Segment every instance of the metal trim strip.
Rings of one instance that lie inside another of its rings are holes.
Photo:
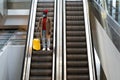
[[[54,3],[54,30],[53,43],[53,58],[52,71],[52,80],[55,80],[55,64],[56,60],[55,62],[56,52],[56,33],[57,25],[56,27],[57,15],[56,17],[57,13],[56,10],[57,12],[57,0],[55,0]]]
[[[85,26],[86,38],[87,46],[88,60],[89,70],[90,80],[96,80],[95,71],[94,61],[93,57],[93,53],[92,40],[91,35],[90,24],[89,19],[90,21],[89,17],[89,13],[88,2],[87,0],[83,0],[84,16]]]
[[[68,79],[65,77],[67,77],[66,66],[66,0],[63,0],[63,51],[64,55],[63,53],[64,57],[64,80]]]
[[[62,1],[64,0],[58,0],[57,5],[57,49],[56,53],[57,51],[56,58],[56,80],[62,80],[62,28],[63,24],[61,23],[63,22],[62,19],[63,21],[62,16],[62,8],[63,8],[62,4],[63,6]]]
[[[27,42],[25,54],[25,61],[24,65],[23,74],[22,80],[29,80],[30,67],[31,61],[32,45],[32,43],[34,31],[35,19],[36,15],[37,1],[38,0],[32,0],[32,4],[31,7],[32,5],[31,10],[30,17],[29,28],[28,33]]]

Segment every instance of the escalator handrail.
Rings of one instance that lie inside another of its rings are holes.
[[[31,5],[31,7],[30,12],[31,10],[30,15],[30,16],[29,20],[30,18],[29,22],[28,26],[29,24],[28,29],[27,38],[25,52],[25,57],[23,67],[23,73],[22,80],[29,80],[30,66],[31,61],[32,47],[32,43],[34,31],[35,22],[36,12],[37,4],[37,0],[32,0]]]
[[[52,80],[55,80],[55,72],[56,66],[55,68],[56,59],[55,61],[56,53],[55,55],[56,51],[56,46],[57,42],[56,39],[57,33],[56,35],[57,27],[57,23],[56,25],[57,21],[57,15],[56,17],[57,13],[57,0],[54,0],[54,30],[53,35],[54,33],[53,38],[53,57],[52,70]]]
[[[93,48],[92,44],[92,40],[90,27],[90,23],[89,19],[90,21],[89,16],[89,11],[88,4],[88,0],[83,0],[83,5],[84,15],[85,27],[86,37],[87,49],[88,59],[89,73],[90,80],[96,80],[95,68],[95,64],[93,63],[95,63],[94,60]]]
[[[63,40],[64,38],[63,45],[63,52],[64,54],[63,55],[64,59],[63,57],[64,61],[63,59],[64,63],[63,61],[64,68],[63,69],[64,73],[63,78],[65,80],[67,79],[67,74],[66,70],[67,72],[66,65],[67,67],[66,62],[66,0],[63,0]]]
[[[62,53],[62,49],[63,51],[62,45],[63,47],[62,40],[62,30],[63,26],[62,28],[63,24],[61,23],[63,23],[62,19],[63,21],[62,17],[63,19],[62,13],[63,5],[62,7],[63,3],[62,5],[63,0],[58,0],[57,3],[57,37],[56,35],[57,39],[57,43],[56,48],[57,46],[56,53],[56,79],[54,80],[62,80],[62,72],[63,74],[62,66],[63,68],[62,61],[63,60]]]

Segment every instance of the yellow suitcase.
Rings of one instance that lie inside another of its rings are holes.
[[[41,46],[40,39],[36,38],[34,39],[33,40],[33,49],[36,50],[41,50]]]

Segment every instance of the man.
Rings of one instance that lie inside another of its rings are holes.
[[[43,13],[42,16],[44,16],[40,18],[38,24],[38,28],[40,31],[40,35],[42,39],[42,43],[43,49],[41,50],[45,51],[47,47],[48,52],[49,50],[50,52],[50,39],[51,33],[52,23],[50,19],[50,18],[47,17],[48,10],[46,8],[44,11],[43,9]],[[47,46],[46,44],[47,41]]]

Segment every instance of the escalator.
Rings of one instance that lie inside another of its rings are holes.
[[[52,71],[53,57],[53,49],[52,51],[53,47],[53,29],[52,31],[51,42],[50,49],[52,50],[48,51],[41,51],[43,50],[37,51],[32,50],[34,51],[32,51],[31,66],[30,73],[30,78],[28,79],[33,80],[52,80]],[[52,1],[53,2],[49,1],[51,2],[47,1],[48,2],[44,1],[45,2],[38,0],[37,5],[36,19],[36,23],[35,26],[37,26],[38,21],[40,17],[41,17],[43,12],[41,12],[45,9],[48,9],[48,17],[49,17],[51,18],[53,23],[54,23],[54,2]],[[37,34],[36,31],[35,34]]]
[[[66,1],[66,75],[67,73],[66,79],[69,80],[90,80],[89,78],[89,74],[88,59],[87,50],[86,37],[85,26],[83,5],[83,1],[82,0],[80,1]]]

